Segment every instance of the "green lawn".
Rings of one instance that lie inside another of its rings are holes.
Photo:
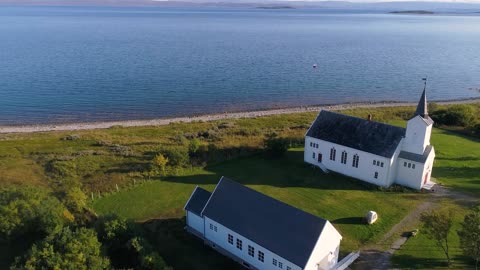
[[[259,191],[299,208],[316,215],[330,220],[343,236],[342,247],[342,252],[356,250],[366,243],[375,242],[414,207],[425,199],[426,195],[414,192],[399,193],[379,191],[377,188],[364,185],[360,182],[335,174],[325,174],[319,170],[311,167],[303,162],[303,149],[292,149],[283,159],[267,159],[260,155],[238,159],[205,168],[188,171],[181,175],[160,181],[151,181],[139,187],[113,194],[94,201],[92,206],[99,214],[116,213],[125,217],[141,220],[156,218],[161,219],[181,219],[184,215],[182,208],[197,184],[211,191],[222,175],[230,177]],[[362,223],[362,218],[369,210],[376,210],[380,215],[380,220],[376,224],[369,226]],[[184,254],[176,252],[174,258],[165,258],[175,261],[183,255],[185,259],[193,251],[186,247],[182,247],[189,252]],[[178,226],[184,226],[182,222],[177,222]],[[180,234],[180,238],[186,237]]]
[[[469,210],[450,201],[444,201],[440,210],[445,211],[451,210],[454,211],[454,224],[449,237],[450,248],[449,249],[449,254],[452,260],[452,265],[448,268],[445,255],[440,247],[438,247],[433,240],[428,239],[421,229],[417,237],[410,238],[402,248],[394,254],[392,261],[392,268],[411,269],[474,269],[473,265],[473,261],[463,255],[462,251],[459,247],[459,239],[456,232],[460,227],[460,223]],[[409,228],[413,230],[414,228]]]

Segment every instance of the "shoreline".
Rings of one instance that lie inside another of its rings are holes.
[[[383,101],[385,102],[364,103],[347,103],[331,105],[300,106],[278,109],[265,109],[265,110],[209,114],[197,116],[193,116],[166,118],[159,118],[147,120],[128,120],[112,121],[92,122],[76,123],[54,124],[25,125],[13,126],[0,126],[0,134],[17,133],[29,133],[59,131],[74,131],[83,130],[106,129],[116,126],[129,127],[162,126],[172,123],[177,123],[181,122],[186,123],[198,121],[212,121],[228,119],[253,118],[265,116],[289,114],[309,112],[318,112],[321,110],[331,110],[335,111],[348,109],[365,108],[397,107],[416,106],[417,102],[393,102]],[[468,104],[480,102],[480,98],[471,98],[473,99],[453,100],[434,102],[437,104],[445,105],[456,104]]]

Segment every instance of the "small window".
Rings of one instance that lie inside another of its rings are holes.
[[[228,235],[228,244],[229,242],[232,246],[233,244],[233,235],[229,234]]]
[[[381,167],[384,167],[384,162],[381,162]]]
[[[412,164],[412,169],[415,169],[415,164]]]
[[[283,267],[283,263],[282,262],[278,262],[278,266],[281,270]]]
[[[248,252],[249,256],[254,257],[254,247],[253,247],[249,245],[248,246]]]
[[[264,262],[264,253],[262,251],[258,251],[258,260],[262,262]]]
[[[215,229],[213,228],[213,224],[210,224],[210,230],[211,230]]]
[[[276,266],[277,266],[277,260],[274,258],[273,257],[272,264]]]
[[[217,226],[214,226],[214,231],[217,232]]]
[[[358,168],[359,158],[360,157],[356,154],[353,156],[352,167]]]
[[[411,163],[408,163],[408,168],[411,168]]]
[[[237,239],[236,243],[236,247],[240,250],[242,250],[242,240],[238,239]]]
[[[404,162],[404,167],[407,167],[407,162]]]
[[[310,142],[310,147],[314,146],[313,145],[313,142]]]
[[[315,159],[316,157],[315,153],[316,152],[312,153],[312,158]]]
[[[374,177],[376,179],[378,179],[378,172],[375,172]]]
[[[347,153],[344,151],[342,152],[341,163],[346,164],[347,162]]]
[[[373,165],[376,165],[376,160],[373,160]]]

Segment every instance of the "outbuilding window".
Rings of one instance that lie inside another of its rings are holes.
[[[378,179],[378,172],[375,172],[374,177],[376,179]]]
[[[280,269],[283,269],[283,264],[284,263],[280,262],[279,261],[278,266]]]
[[[408,163],[408,168],[411,168],[411,163]]]
[[[277,266],[277,260],[274,258],[273,257],[272,264],[276,266]]]
[[[384,165],[384,162],[381,162],[381,167],[385,166]]]
[[[412,163],[412,169],[415,169],[415,164]]]
[[[228,244],[229,242],[232,246],[233,244],[233,235],[229,234],[228,235]]]
[[[236,245],[237,249],[242,250],[242,240],[238,239],[237,238]]]
[[[249,256],[254,257],[254,247],[253,247],[249,245],[248,246],[248,252]]]
[[[404,162],[404,167],[407,167],[407,162]]]
[[[262,251],[258,251],[258,260],[262,262],[264,262],[264,253]]]

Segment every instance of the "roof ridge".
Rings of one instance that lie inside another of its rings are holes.
[[[335,114],[341,116],[353,118],[357,119],[362,120],[365,122],[368,122],[375,123],[388,126],[405,130],[405,128],[393,125],[388,123],[365,119],[357,116],[347,115],[349,114],[344,114],[337,112],[326,110],[321,110],[326,112]]]

